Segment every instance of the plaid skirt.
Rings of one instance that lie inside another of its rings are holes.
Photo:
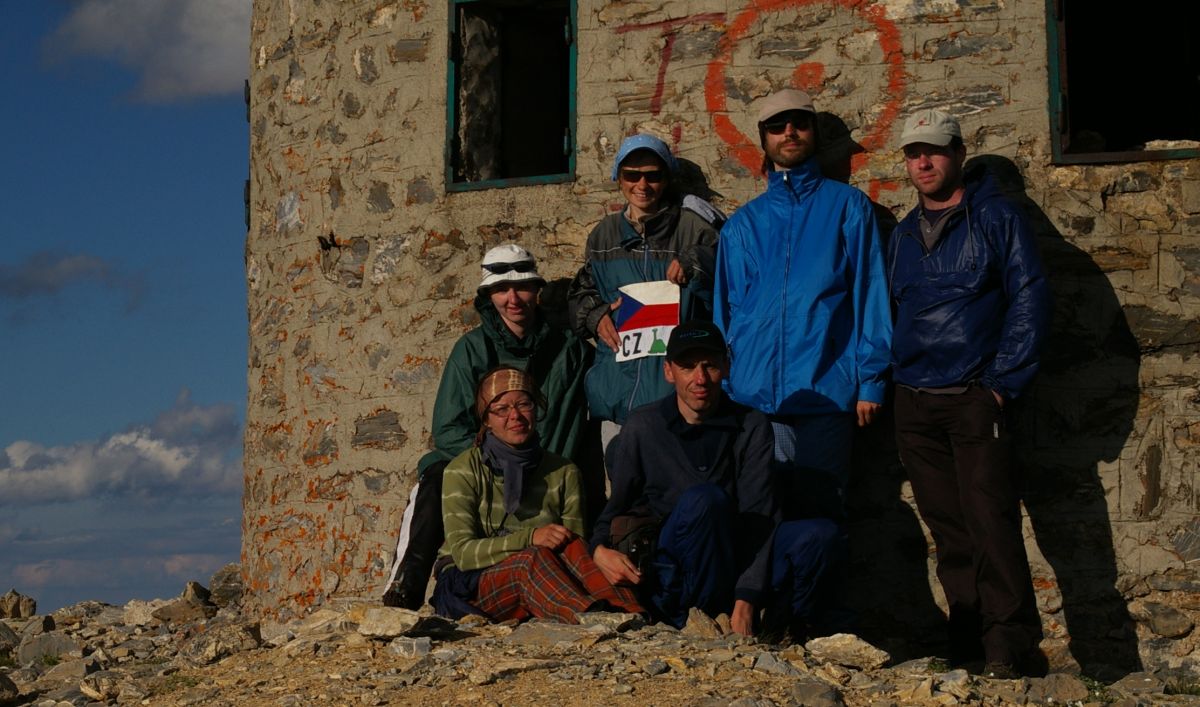
[[[558,551],[538,546],[527,548],[482,571],[464,572],[450,566],[439,575],[433,603],[439,613],[456,618],[466,614],[462,601],[493,621],[522,620],[533,617],[572,624],[579,623],[576,614],[591,610],[606,610],[645,614],[644,610],[631,588],[611,585],[592,559],[583,540],[576,538]],[[461,596],[470,591],[474,596]]]

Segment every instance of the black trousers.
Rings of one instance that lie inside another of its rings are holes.
[[[936,546],[937,575],[949,602],[950,657],[964,662],[982,657],[989,661],[1017,664],[1035,647],[1042,635],[1021,528],[1019,481],[1011,463],[1010,441],[1004,413],[989,389],[974,384],[961,394],[930,394],[897,385],[895,400],[896,437],[900,456],[912,484],[919,512],[931,531]]]

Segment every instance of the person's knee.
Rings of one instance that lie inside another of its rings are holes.
[[[778,529],[776,551],[789,556],[820,554],[841,554],[845,544],[844,534],[840,525],[831,519],[818,518],[783,522]]]
[[[530,564],[536,566],[545,566],[550,564],[557,563],[557,556],[555,551],[549,548],[541,546],[533,546],[522,552],[528,553]]]
[[[699,484],[690,488],[680,495],[676,503],[675,511],[689,517],[708,517],[728,515],[732,509],[732,503],[727,493],[716,484]]]

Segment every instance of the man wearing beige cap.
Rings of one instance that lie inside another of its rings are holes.
[[[732,354],[727,390],[733,400],[768,414],[775,434],[775,459],[790,472],[783,475],[784,488],[811,488],[815,480],[843,495],[848,481],[851,443],[854,427],[871,423],[884,400],[892,331],[879,231],[871,202],[860,190],[822,176],[815,155],[820,141],[812,98],[802,91],[785,88],[760,101],[757,118],[767,190],[737,211],[722,230],[715,279],[714,320],[726,337]]]
[[[987,676],[1009,678],[1031,669],[1042,633],[1021,531],[1018,478],[1011,464],[1005,407],[1027,387],[1037,370],[1039,349],[1050,320],[1049,292],[1034,238],[1023,213],[1003,196],[982,168],[963,172],[966,153],[958,121],[942,111],[923,109],[907,119],[901,137],[906,169],[920,201],[898,226],[888,247],[887,262],[895,321],[892,357],[897,444],[921,514],[936,541],[939,577],[949,604],[949,648],[952,661],[967,664],[982,658]]]

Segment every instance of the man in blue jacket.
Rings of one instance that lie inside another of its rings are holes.
[[[938,576],[949,603],[949,638],[952,661],[965,664],[983,657],[985,675],[1014,678],[1033,654],[1042,632],[1021,530],[1018,478],[1012,467],[1005,409],[1028,386],[1037,369],[1039,349],[1050,319],[1049,290],[1033,236],[1023,213],[999,192],[983,169],[964,173],[965,150],[958,121],[942,111],[925,109],[907,119],[901,138],[907,172],[919,196],[919,203],[898,226],[887,251],[891,293],[896,318],[892,360],[895,392],[896,439],[922,516],[936,541]]]
[[[693,606],[714,616],[728,612],[734,632],[752,634],[759,609],[765,609],[778,630],[790,625],[794,638],[822,621],[833,577],[845,556],[844,540],[835,520],[818,514],[777,524],[780,517],[774,483],[772,431],[764,415],[729,400],[720,386],[728,370],[726,345],[718,329],[710,322],[690,321],[671,331],[662,371],[674,393],[633,411],[622,428],[611,460],[612,492],[591,536],[595,561],[609,582],[633,585],[656,617],[681,628]],[[644,543],[622,529],[632,522],[643,525]]]
[[[822,176],[815,155],[820,141],[812,99],[804,92],[787,88],[764,99],[759,107],[758,124],[768,190],[739,209],[722,229],[715,277],[714,320],[726,336],[731,352],[731,370],[726,389],[734,400],[768,414],[775,434],[775,457],[780,463],[828,476],[843,495],[849,476],[851,441],[855,424],[865,426],[875,418],[884,400],[892,330],[879,232],[871,201],[857,189]]]

